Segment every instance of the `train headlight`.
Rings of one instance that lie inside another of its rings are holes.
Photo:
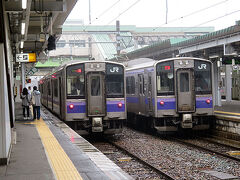
[[[73,109],[74,107],[73,103],[72,105],[71,103],[69,106],[70,109]]]
[[[123,104],[122,103],[118,103],[118,108],[122,108]]]
[[[163,105],[165,104],[164,101],[160,101],[160,105],[164,106]]]
[[[212,103],[211,102],[210,99],[207,99],[206,102],[208,104]]]

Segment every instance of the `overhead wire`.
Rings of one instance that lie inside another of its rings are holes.
[[[240,12],[240,8],[239,10],[233,11],[224,15],[218,17],[211,20],[209,20],[194,26],[189,28],[190,29],[186,29],[188,30],[191,29],[195,27],[198,27],[202,25],[206,24],[210,22],[215,21],[217,20],[225,17],[236,13],[239,12]]]
[[[219,2],[204,8],[198,10],[190,13],[186,15],[173,19],[169,21],[168,22],[168,24],[182,19],[193,15],[201,12],[214,7],[227,2],[228,1],[230,0],[225,0],[220,2]],[[158,27],[153,29],[153,31],[154,31],[163,26],[167,24],[167,23],[164,23],[162,24]]]
[[[110,10],[117,4],[121,1],[119,0],[117,1],[108,8],[105,10],[98,16],[92,21],[92,23],[97,20],[102,16],[108,12]]]
[[[118,18],[119,17],[130,9],[134,6],[139,2],[142,0],[138,0],[136,1],[125,10],[122,12],[116,17],[110,21],[109,22],[107,25],[108,25]]]

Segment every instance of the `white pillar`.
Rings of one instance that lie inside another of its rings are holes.
[[[22,84],[22,88],[26,87],[25,86],[25,63],[21,63],[21,74],[22,78],[21,76]]]
[[[232,65],[226,65],[226,70],[225,75],[226,73],[225,77],[226,85],[225,83],[226,89],[226,101],[229,102],[232,100],[232,91],[231,93],[232,85],[232,80],[231,75],[232,69]]]
[[[1,96],[0,101],[0,164],[6,164],[8,159],[11,142],[11,137],[10,118],[9,106],[8,97],[8,91],[7,86],[6,71],[5,58],[4,49],[4,45],[2,44],[0,44],[0,98]]]
[[[213,84],[213,91],[214,105],[219,106],[221,106],[221,96],[219,84],[220,76],[220,68],[218,67],[217,58],[213,63],[213,80],[212,78]]]

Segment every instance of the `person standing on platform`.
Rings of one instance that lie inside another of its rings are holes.
[[[30,118],[29,115],[29,108],[31,97],[29,93],[28,92],[27,88],[24,88],[21,94],[22,103],[23,111],[23,115],[24,119],[28,119]],[[25,110],[27,110],[27,118],[25,115]]]
[[[33,100],[32,99],[32,95],[31,86],[28,86],[28,92],[30,95],[30,100]],[[30,102],[31,102],[32,101],[30,101]]]
[[[41,93],[38,91],[36,86],[33,87],[32,98],[33,114],[34,118],[33,116],[34,121],[36,119],[38,119],[39,121],[40,117],[40,108],[41,104],[40,100],[41,96]]]

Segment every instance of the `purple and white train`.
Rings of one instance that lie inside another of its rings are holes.
[[[123,122],[126,118],[126,104],[125,81],[125,67],[121,64],[112,62],[100,61],[72,61],[61,66],[50,74],[41,79],[39,85],[42,96],[42,104],[81,134],[99,133],[108,134],[114,134],[122,132]]]
[[[126,63],[126,83],[127,105],[128,118],[127,122],[136,126],[149,127],[161,132],[173,132],[181,129],[204,130],[209,129],[210,125],[213,121],[213,86],[212,81],[213,77],[212,72],[212,65],[211,61],[199,58],[185,57],[181,57],[179,58],[175,58],[160,60],[157,61],[152,59],[144,58],[133,60]]]

